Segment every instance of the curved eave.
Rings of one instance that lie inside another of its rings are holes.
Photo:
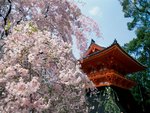
[[[91,43],[91,44],[88,49],[83,56],[85,57],[90,55],[96,52],[92,52],[93,49],[98,49],[96,50],[100,51],[104,49],[106,48],[101,46],[100,46],[94,43]]]
[[[139,67],[139,70],[136,71],[141,71],[146,69],[147,67],[143,65],[139,62],[136,60],[130,55],[121,48],[123,47],[119,47],[121,46],[117,43],[115,44],[119,49],[127,58],[128,56],[128,60],[129,59],[136,64],[134,66],[138,65],[136,66]]]
[[[137,61],[122,49],[118,43],[115,43],[113,44],[107,48],[103,50],[95,52],[87,56],[80,60],[81,65],[86,65],[92,61],[92,62],[95,61],[97,62],[96,59],[99,59],[103,57],[103,58],[106,57],[112,53],[112,51],[116,51],[115,52],[114,56],[116,57],[117,55],[115,54],[118,54],[117,60],[119,60],[124,63],[121,65],[124,65],[126,69],[128,69],[127,75],[129,73],[131,73],[139,71],[144,70],[146,67],[142,65],[142,64]],[[123,58],[123,62],[122,60]],[[122,57],[119,57],[120,56]],[[132,68],[133,67],[135,68]]]

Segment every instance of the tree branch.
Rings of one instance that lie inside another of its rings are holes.
[[[8,0],[9,4],[9,8],[7,12],[6,13],[5,17],[4,18],[4,28],[7,24],[8,17],[11,12],[12,7],[11,0]],[[5,35],[7,36],[8,35],[8,31],[6,29],[5,31]]]

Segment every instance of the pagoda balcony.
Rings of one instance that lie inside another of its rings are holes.
[[[96,87],[109,86],[115,86],[126,89],[129,89],[136,85],[136,83],[130,80],[125,78],[124,76],[117,72],[111,69],[112,70],[106,70],[93,72],[89,74],[88,75],[89,79],[94,83]]]

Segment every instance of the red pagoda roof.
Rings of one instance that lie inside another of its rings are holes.
[[[106,48],[100,46],[98,47],[98,45],[94,43],[91,43],[90,47],[89,48],[85,54],[84,58],[81,60],[80,61],[83,67],[84,66],[88,66],[87,64],[91,63],[93,66],[99,64],[109,64],[110,67],[113,67],[118,66],[118,67],[120,71],[124,71],[123,75],[124,74],[128,74],[139,71],[144,70],[146,67],[142,65],[142,64],[137,61],[127,53],[123,50],[117,42],[114,42],[112,45]],[[96,51],[92,51],[95,50],[96,47],[96,49],[98,48],[98,50]]]
[[[112,45],[106,48],[102,47],[98,45],[92,40],[92,42],[89,48],[85,54],[84,53],[84,58],[80,60],[81,65],[81,69],[86,73],[90,80],[94,83],[96,87],[107,86],[116,86],[121,88],[128,89],[136,85],[137,84],[133,81],[129,80],[128,79],[124,77],[127,73],[128,74],[135,72],[140,71],[145,69],[145,66],[144,66],[138,62],[132,57],[123,50],[117,42],[116,39]]]
[[[84,57],[88,56],[93,53],[100,51],[105,49],[105,47],[100,46],[96,44],[94,40],[92,38],[91,43],[91,44],[88,49],[84,55]]]

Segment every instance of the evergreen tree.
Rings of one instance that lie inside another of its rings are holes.
[[[131,21],[127,23],[129,31],[130,30],[135,30],[136,36],[136,38],[135,38],[128,43],[124,45],[125,50],[131,55],[134,57],[141,63],[147,67],[145,71],[144,71],[129,75],[129,77],[135,80],[138,84],[132,91],[135,98],[139,103],[142,107],[143,112],[148,112],[148,107],[150,104],[150,64],[150,6],[150,0],[120,0],[120,4],[121,4],[123,9],[124,15],[126,18],[130,18],[131,20]]]

